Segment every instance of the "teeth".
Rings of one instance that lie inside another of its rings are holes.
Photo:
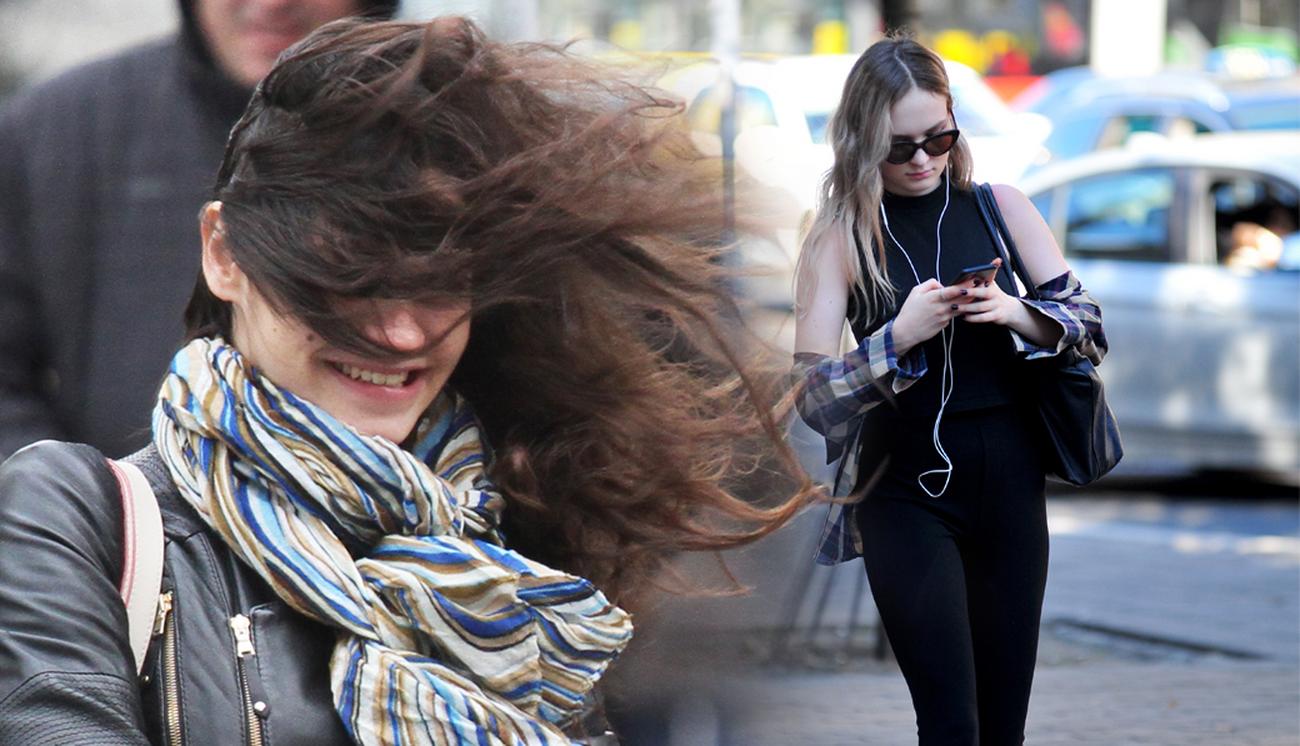
[[[334,366],[350,378],[364,382],[387,387],[400,387],[405,384],[409,376],[409,372],[404,372],[392,374],[386,374],[368,370],[344,363],[339,363]]]

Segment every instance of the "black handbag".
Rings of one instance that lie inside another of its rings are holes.
[[[1091,360],[1072,347],[1053,357],[1026,362],[1045,436],[1050,445],[1048,473],[1073,485],[1085,485],[1095,481],[1113,469],[1122,458],[1123,448],[1117,421],[1106,402],[1103,382]],[[990,185],[981,183],[975,189],[979,210],[995,246],[1020,278],[1029,298],[1039,300],[1035,286],[1024,267],[1011,234],[1006,225]]]

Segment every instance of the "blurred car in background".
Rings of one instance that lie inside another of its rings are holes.
[[[1293,130],[1300,136],[1300,74],[1291,76],[1223,82],[1223,87],[1229,101],[1228,116],[1236,129],[1249,130]]]
[[[1152,133],[1174,138],[1238,130],[1300,130],[1300,76],[1239,79],[1216,77],[1193,71],[1169,71],[1146,76],[1124,77],[1098,77],[1087,67],[1072,67],[1048,73],[1011,101],[1012,109],[1042,114],[1051,121],[1051,131],[1043,144],[1051,157],[1034,164],[1065,160],[1096,150],[1124,145],[1129,139]]]
[[[1111,352],[1100,369],[1124,436],[1127,470],[1242,469],[1300,479],[1300,232],[1300,138],[1291,133],[1233,133],[1186,140],[1137,139],[1126,148],[1098,152],[1047,167],[1026,177],[1020,184],[1046,220],[1079,277],[1102,306]]]
[[[1124,145],[1130,138],[1143,133],[1152,133],[1175,138],[1236,129],[1227,112],[1231,101],[1219,85],[1199,73],[1166,72],[1154,75],[1126,78],[1105,78],[1082,74],[1064,80],[1055,94],[1045,95],[1026,108],[1050,119],[1051,131],[1043,142],[1052,162],[1067,160],[1095,150]],[[1049,162],[1045,159],[1034,166]]]
[[[1008,106],[1016,111],[1025,111],[1043,114],[1060,106],[1062,101],[1066,99],[1077,85],[1095,77],[1093,70],[1087,66],[1070,66],[1057,69],[1040,76],[1009,100]]]

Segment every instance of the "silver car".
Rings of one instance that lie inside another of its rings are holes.
[[[1180,140],[1138,139],[1126,148],[1100,152],[1048,167],[1019,182],[1048,222],[1077,274],[1102,305],[1111,354],[1100,369],[1123,432],[1128,472],[1213,468],[1270,472],[1293,482],[1300,478],[1300,232],[1300,132],[1215,134]]]

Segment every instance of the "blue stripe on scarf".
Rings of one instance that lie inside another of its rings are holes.
[[[339,604],[326,593],[318,597],[325,599],[327,609],[332,610],[339,621],[339,627],[349,623],[353,627],[374,631],[367,619],[358,616],[354,605],[343,606]],[[266,569],[271,575],[272,584],[279,588],[296,589],[294,582],[295,577],[301,578],[299,573],[287,574],[283,564],[267,564]],[[315,608],[315,617],[324,617],[323,611],[316,607],[320,605],[297,590],[291,590],[290,593],[304,605],[310,608]],[[281,593],[281,598],[285,597],[286,593]]]
[[[589,582],[579,579],[572,579],[567,582],[553,583],[541,586],[521,589],[519,593],[520,599],[530,603],[543,603],[552,604],[561,603],[591,595],[592,587]]]
[[[337,451],[351,455],[350,463],[360,466],[373,484],[380,485],[386,481],[384,476],[379,473],[373,460],[359,457],[368,454],[373,455],[372,449],[362,443],[351,429],[330,428],[319,416],[320,411],[313,407],[302,406],[301,401],[289,394],[290,399],[298,409],[296,409],[316,427],[312,435],[332,443]],[[392,477],[392,469],[386,469],[387,476]]]
[[[443,613],[457,625],[468,633],[484,641],[479,647],[486,650],[503,649],[510,647],[508,643],[497,645],[490,644],[490,640],[510,636],[519,630],[528,626],[535,619],[535,615],[525,607],[520,606],[518,610],[504,616],[486,619],[479,619],[460,610],[458,606],[441,593],[431,590],[431,595]]]
[[[566,655],[577,659],[596,660],[601,660],[603,656],[598,651],[575,648],[559,634],[552,623],[539,615],[537,622],[541,630],[554,645],[558,649]]]
[[[397,667],[389,667],[388,674],[388,695],[386,706],[390,712],[396,712],[397,696],[399,689],[397,678]],[[399,744],[403,743],[401,736],[400,722],[398,718],[389,718],[391,725],[391,744]]]

